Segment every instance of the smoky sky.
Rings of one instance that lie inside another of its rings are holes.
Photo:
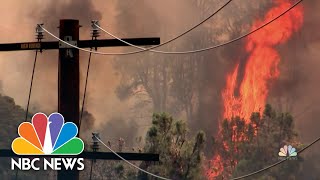
[[[320,124],[318,120],[320,113],[319,105],[320,101],[320,97],[318,93],[320,88],[319,83],[320,71],[319,73],[320,64],[318,60],[320,53],[315,49],[319,49],[320,45],[320,38],[319,33],[315,33],[320,26],[318,19],[320,18],[319,13],[315,13],[315,9],[320,8],[320,3],[318,2],[310,3],[312,2],[303,2],[304,10],[304,24],[300,31],[294,34],[290,41],[285,45],[278,47],[281,57],[280,74],[281,72],[280,78],[272,89],[271,97],[282,97],[277,99],[281,99],[280,103],[282,103],[283,110],[287,110],[293,114],[296,119],[296,127],[303,142],[309,142],[315,139],[318,135],[318,129],[320,128]],[[314,147],[312,151],[318,148]]]
[[[39,21],[45,23],[45,27],[51,32],[57,34],[59,22],[59,20],[64,19],[74,19],[79,20],[79,22],[82,27],[81,35],[84,36],[85,32],[89,34],[90,30],[90,24],[91,20],[101,20],[102,16],[100,12],[93,7],[93,2],[89,0],[79,1],[75,0],[67,1],[60,0],[58,1],[50,1],[47,5],[39,7],[34,8],[34,10],[30,16],[36,19],[39,19]],[[37,68],[41,70],[37,72],[40,74],[44,74],[48,71],[54,72],[57,68],[57,61],[53,59],[57,59],[57,54],[50,52],[46,54],[46,59],[51,59],[44,64],[39,64]],[[85,111],[82,120],[83,124],[86,128],[84,129],[92,129],[95,119],[90,112]],[[81,70],[80,76],[82,80],[84,78],[83,74],[87,74]],[[86,55],[80,54],[80,60],[85,59]],[[83,91],[80,91],[82,97]],[[53,37],[49,37],[50,40]],[[53,75],[48,77],[54,77]]]
[[[58,25],[60,19],[78,19],[83,27],[82,28],[86,30],[90,29],[90,24],[91,20],[101,20],[102,16],[101,12],[98,11],[94,6],[92,1],[88,0],[80,0],[82,1],[74,0],[69,1],[61,0],[54,0],[56,1],[51,1],[46,5],[37,7],[32,11],[30,16],[41,21],[41,22],[45,23],[45,27],[47,27],[49,31],[57,33]]]

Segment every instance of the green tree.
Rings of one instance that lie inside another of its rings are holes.
[[[187,125],[184,121],[176,120],[164,113],[162,114],[154,114],[153,117],[152,126],[147,133],[145,149],[144,147],[144,151],[148,153],[158,153],[160,156],[160,162],[156,164],[144,163],[141,164],[141,167],[158,175],[174,179],[203,179],[202,164],[204,158],[203,153],[204,146],[205,140],[205,136],[204,132],[198,132],[195,138],[189,138],[188,133]],[[155,179],[143,173],[139,173],[138,178],[141,179]]]
[[[160,162],[131,162],[143,169],[155,174],[165,177],[177,180],[181,179],[185,180],[192,179],[205,179],[203,169],[204,156],[203,151],[205,144],[205,134],[201,131],[197,133],[195,137],[190,137],[186,122],[181,120],[177,120],[166,114],[162,113],[163,114],[153,114],[152,119],[152,125],[146,134],[145,145],[142,151],[146,153],[155,153],[160,155]],[[153,179],[157,179],[141,172],[122,161],[102,161],[98,160],[94,163],[92,175],[93,179],[102,179],[106,177],[113,180],[135,180],[140,179],[144,180]],[[90,168],[85,169],[87,170],[81,172],[81,177],[88,180],[90,173]],[[85,167],[91,167],[91,161],[86,161]]]
[[[21,123],[25,121],[25,117],[26,113],[24,109],[20,106],[16,104],[13,98],[0,94],[0,125],[1,129],[0,134],[0,149],[11,149],[11,144],[13,140],[19,136],[17,132],[18,131],[18,127]],[[15,175],[16,171],[10,171],[10,158],[6,158],[0,157],[0,171],[1,179],[15,179]],[[37,171],[19,171],[18,179],[23,179],[27,180],[32,179],[42,179],[49,176],[50,171],[38,171],[35,173]],[[31,117],[32,119],[32,114],[28,114],[28,120],[30,123]]]
[[[218,144],[221,147],[215,152],[222,157],[223,161],[221,162],[224,168],[220,176],[229,177],[235,177],[249,173],[263,168],[278,161],[278,155],[279,149],[285,145],[291,145],[299,150],[301,148],[301,144],[297,140],[298,135],[295,130],[293,117],[288,113],[276,112],[270,105],[266,105],[263,113],[256,112],[252,113],[249,123],[239,117],[233,117],[229,119],[225,119],[222,124],[221,132]],[[299,161],[294,160],[290,161],[271,169],[271,170],[252,177],[251,179],[297,179],[301,170],[302,165],[301,164],[302,157],[299,156]]]

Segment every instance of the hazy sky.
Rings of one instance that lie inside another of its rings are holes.
[[[120,36],[126,33],[116,27],[122,22],[116,22],[116,17],[117,13],[115,0],[106,1],[102,0],[96,0],[94,4],[87,0],[79,1],[57,1],[14,0],[3,2],[0,8],[1,15],[0,36],[0,42],[15,42],[34,41],[35,27],[37,23],[44,23],[46,27],[57,27],[60,18],[75,18],[80,19],[80,24],[84,26],[80,29],[81,39],[89,39],[89,27],[91,19],[99,19],[101,26],[107,28],[114,33]],[[114,94],[114,90],[117,83],[118,79],[113,70],[110,63],[113,57],[109,56],[99,56],[93,55],[92,65],[88,89],[88,107],[92,113],[95,113],[98,119],[102,118],[101,111],[106,117],[110,111],[111,114],[121,110],[124,105],[118,101]],[[32,65],[34,57],[34,52],[7,52],[0,54],[0,78],[3,84],[3,89],[5,94],[14,98],[17,104],[26,107],[28,91],[32,69]],[[56,110],[57,98],[57,94],[56,90],[57,86],[57,51],[46,51],[38,56],[37,68],[35,74],[35,78],[31,100],[31,104],[41,110],[50,112]],[[159,0],[145,3],[160,17],[149,17],[150,21],[154,19],[161,19],[161,26],[171,30],[167,34],[156,34],[152,33],[144,32],[133,34],[129,37],[134,37],[157,36],[161,35],[162,41],[172,37],[178,33],[186,29],[195,23],[200,19],[192,15],[198,12],[193,12],[191,7],[182,0],[173,1],[167,0]],[[81,68],[83,73],[88,59],[88,53],[81,53]],[[122,48],[103,48],[99,51],[120,52]],[[91,7],[71,8],[66,4],[70,3],[79,6],[89,4]],[[140,13],[142,20],[150,15],[149,14]],[[52,40],[46,33],[45,38]],[[57,35],[57,29],[51,30]],[[135,50],[131,48],[125,48],[128,50]],[[140,7],[134,7],[137,11]],[[102,37],[108,37],[102,33]],[[162,13],[165,9],[166,13]]]

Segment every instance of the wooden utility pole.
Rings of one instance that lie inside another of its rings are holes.
[[[79,88],[79,83],[80,79],[79,78],[80,74],[79,65],[79,50],[74,48],[70,49],[71,48],[59,48],[58,77],[58,112],[62,114],[67,121],[71,121],[76,124],[79,129],[79,113],[80,115],[79,96],[80,91]],[[75,43],[79,41],[79,20],[61,20],[59,28],[59,38],[66,41]]]
[[[79,50],[71,47],[61,42],[55,41],[49,42],[30,42],[20,43],[0,44],[0,51],[36,50],[59,49],[58,90],[58,112],[62,114],[66,122],[74,122],[80,131],[79,122],[80,109],[79,102],[79,92],[80,94],[79,85]],[[60,20],[59,33],[60,31],[59,38],[81,48],[104,47],[126,46],[128,45],[115,39],[89,40],[79,40],[79,20],[66,19]],[[128,160],[157,161],[159,161],[159,154],[129,153],[117,153]],[[119,160],[119,158],[112,153],[108,152],[83,152],[79,157],[90,159]],[[160,38],[131,38],[129,39],[122,39],[134,45],[156,45],[160,44]],[[79,180],[79,171],[62,170],[58,172],[58,180]],[[5,149],[0,150],[0,157],[18,157],[11,150]],[[44,157],[50,157],[49,155]]]
[[[74,48],[60,48],[59,51],[58,74],[58,112],[61,113],[66,121],[70,121],[76,124],[80,132],[79,119],[80,112],[79,99],[79,95],[80,91],[79,86],[79,78],[80,74],[79,65],[79,50]],[[63,40],[68,42],[75,43],[79,41],[79,20],[60,20],[59,33],[59,38]],[[64,169],[58,172],[58,180],[79,180],[79,172],[76,170],[68,171]],[[62,47],[65,46],[61,44]]]

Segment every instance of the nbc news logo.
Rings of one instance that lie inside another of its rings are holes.
[[[70,122],[65,123],[64,118],[60,113],[53,113],[48,117],[42,113],[36,113],[30,122],[22,122],[18,128],[18,133],[20,137],[16,138],[12,143],[12,149],[15,154],[20,155],[61,155],[65,156],[81,154],[84,149],[84,143],[80,138],[76,137],[78,133],[78,128],[74,123]],[[11,168],[13,171],[16,167],[21,170],[39,170],[43,167],[44,170],[51,169],[60,171],[63,166],[67,170],[71,169],[84,170],[84,158],[62,158],[58,157],[56,158],[43,158],[43,166],[39,166],[40,158],[33,158],[32,160],[29,158],[18,158],[18,161],[12,158],[11,161]]]
[[[284,145],[284,147],[280,148],[280,150],[278,154],[279,156],[278,160],[279,158],[279,160],[283,160],[287,158],[289,160],[297,160],[297,153],[295,148],[290,145],[286,146],[288,145]]]

